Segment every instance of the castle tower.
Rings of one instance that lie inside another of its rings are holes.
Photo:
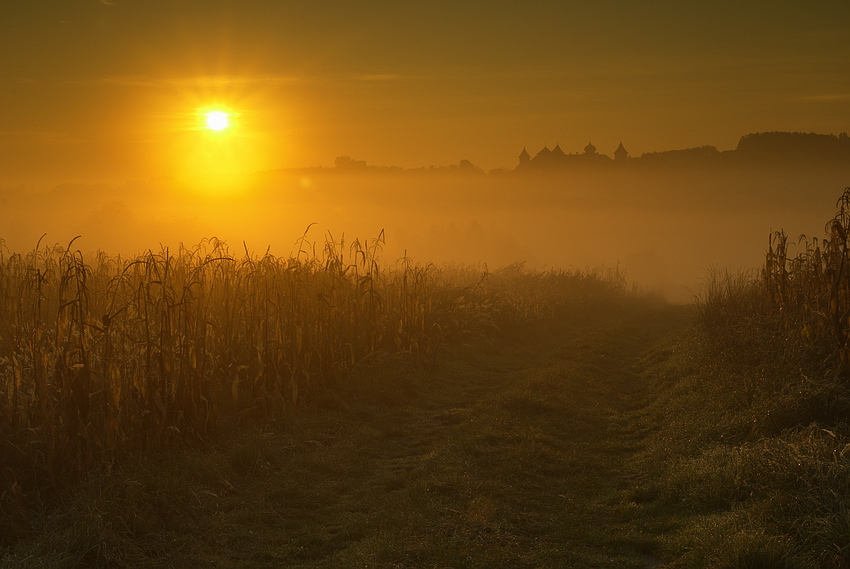
[[[524,166],[528,164],[530,162],[531,158],[530,154],[527,151],[525,147],[524,147],[521,154],[519,156],[519,166]]]
[[[628,158],[628,152],[623,145],[621,141],[614,153],[616,163],[617,162],[625,162]]]
[[[555,159],[559,160],[565,157],[565,153],[563,151],[560,147],[558,143],[557,142],[555,146],[552,150],[551,154]]]
[[[589,142],[589,143],[584,149],[584,153],[589,156],[591,155],[595,155],[597,150],[596,147]]]

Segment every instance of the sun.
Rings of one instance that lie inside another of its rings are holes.
[[[221,131],[228,128],[230,125],[229,113],[218,111],[205,113],[206,121],[206,128],[216,131]]]

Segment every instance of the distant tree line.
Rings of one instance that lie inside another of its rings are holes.
[[[850,138],[845,131],[838,135],[794,132],[764,132],[745,135],[741,138],[735,151],[738,157],[753,160],[758,160],[823,161],[841,161],[846,162],[850,160]]]
[[[638,160],[642,162],[651,164],[658,163],[674,162],[691,164],[708,162],[716,160],[723,154],[716,147],[707,145],[698,147],[676,150],[646,153],[642,154]]]
[[[524,147],[519,157],[519,164],[513,171],[518,172],[568,170],[574,168],[617,168],[637,166],[692,166],[716,164],[744,165],[751,164],[815,164],[850,165],[850,136],[844,132],[838,135],[796,132],[761,132],[742,135],[735,150],[721,151],[710,145],[681,149],[644,153],[637,157],[631,157],[621,142],[611,156],[599,152],[591,142],[581,152],[565,153],[557,143],[551,150],[546,146],[533,156]],[[430,174],[484,174],[483,170],[464,158],[456,164],[415,168],[404,168],[396,166],[376,166],[345,155],[336,157],[333,168],[316,167],[291,170],[309,174],[330,173],[356,174],[361,173]],[[490,170],[490,174],[502,174],[512,171],[505,169]]]
[[[796,132],[760,132],[742,136],[735,150],[721,151],[709,145],[683,149],[645,153],[637,157],[629,157],[622,144],[614,153],[614,160],[605,154],[598,153],[593,145],[588,145],[584,153],[564,154],[557,145],[554,151],[545,147],[533,157],[523,148],[516,171],[540,170],[569,167],[575,165],[621,167],[625,165],[693,165],[718,163],[735,164],[802,164],[806,163],[821,164],[850,164],[850,138],[845,132],[838,135]]]

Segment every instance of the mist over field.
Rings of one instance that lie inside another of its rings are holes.
[[[0,569],[44,567],[491,567],[850,568],[850,112],[850,1],[566,2],[187,0],[0,0]]]
[[[225,241],[235,255],[247,248],[253,254],[291,255],[308,226],[307,240],[321,250],[326,239],[366,242],[384,235],[383,262],[391,263],[407,254],[416,264],[456,263],[485,265],[490,269],[519,262],[530,268],[618,268],[642,288],[662,293],[672,301],[691,301],[710,268],[747,269],[760,267],[770,231],[783,229],[794,239],[801,234],[821,236],[839,195],[848,182],[846,167],[773,165],[738,167],[716,165],[666,168],[592,169],[563,172],[485,172],[472,168],[428,171],[319,169],[285,170],[253,175],[250,179],[177,181],[166,179],[131,182],[121,186],[65,184],[50,188],[9,187],[0,189],[0,225],[5,254],[30,252],[44,233],[43,245],[66,245],[75,236],[74,249],[130,256],[163,247],[193,246],[211,236]]]

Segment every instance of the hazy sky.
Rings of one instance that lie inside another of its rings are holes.
[[[484,168],[513,167],[523,145],[533,152],[557,142],[567,152],[578,152],[589,140],[610,155],[621,140],[632,154],[708,144],[733,149],[741,134],[779,129],[836,133],[850,130],[850,3],[846,0],[580,1],[430,1],[144,0],[2,0],[0,12],[0,183],[45,180],[89,181],[170,176],[222,165],[249,170],[324,165],[345,154],[372,164],[410,167],[451,164],[465,158]],[[233,113],[233,128],[226,136],[199,130],[198,109],[219,106]]]

